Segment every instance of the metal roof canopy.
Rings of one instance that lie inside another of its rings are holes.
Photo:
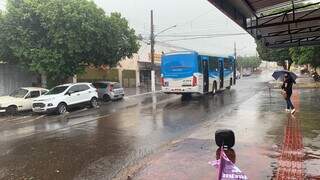
[[[239,25],[249,33],[256,39],[261,39],[266,46],[271,48],[286,47],[309,45],[320,45],[320,2],[306,4],[301,7],[301,3],[308,2],[304,0],[208,0],[210,2]],[[276,13],[270,13],[272,10],[281,8],[286,9]]]

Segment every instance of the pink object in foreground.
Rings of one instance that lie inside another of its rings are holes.
[[[215,161],[209,162],[210,165],[214,166],[219,169],[218,178],[218,180],[247,180],[248,178],[242,171],[231,162],[223,150],[223,148],[221,148],[220,159]]]

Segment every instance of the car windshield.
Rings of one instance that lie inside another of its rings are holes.
[[[28,90],[24,89],[18,89],[16,90],[10,94],[11,97],[20,98],[26,97],[25,96],[28,92]]]
[[[59,87],[55,87],[45,94],[46,95],[50,95],[59,94],[65,91],[69,86],[57,86]]]

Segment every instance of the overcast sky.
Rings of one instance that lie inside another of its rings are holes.
[[[125,17],[129,20],[130,25],[140,34],[146,37],[148,37],[150,33],[150,10],[154,9],[154,21],[155,27],[158,32],[169,27],[177,24],[178,26],[160,35],[196,35],[219,34],[230,34],[247,33],[218,10],[206,0],[94,0],[97,4],[105,10],[107,14],[114,11],[120,12]],[[236,42],[238,54],[243,55],[255,55],[256,53],[254,39],[249,34],[243,35],[203,39],[179,41],[169,41],[168,43],[204,52],[216,54],[233,54],[234,42]],[[164,41],[175,39],[181,39],[181,37],[158,37],[157,40]]]
[[[247,33],[243,30],[218,10],[206,0],[94,0],[98,6],[104,9],[107,14],[114,12],[119,12],[128,19],[130,26],[136,30],[137,34],[141,34],[145,37],[148,37],[150,32],[150,10],[154,9],[154,21],[156,32],[167,28],[174,25],[178,26],[162,34],[156,39],[159,41],[166,42],[175,45],[204,52],[216,54],[233,54],[234,42],[236,42],[238,54],[243,55],[256,55],[254,39],[249,34],[242,35],[191,40],[171,41],[177,39],[183,39],[187,37],[179,37],[177,36],[192,35],[225,34],[242,34]],[[5,0],[0,0],[0,8],[3,9]],[[165,36],[170,36],[172,35],[176,35],[176,37],[162,37]]]

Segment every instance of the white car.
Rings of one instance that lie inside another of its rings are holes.
[[[23,111],[32,110],[32,104],[34,99],[48,92],[48,90],[43,88],[27,87],[23,87],[19,89],[18,89],[13,92],[8,96],[4,96],[0,97],[0,112],[5,112],[12,115],[19,111]]]
[[[94,108],[98,106],[97,100],[98,98],[98,94],[96,88],[90,83],[76,83],[72,84],[66,84],[57,86],[52,89],[47,93],[35,99],[34,98],[32,110],[37,113],[52,113],[63,114],[71,107],[77,106],[88,105]]]

